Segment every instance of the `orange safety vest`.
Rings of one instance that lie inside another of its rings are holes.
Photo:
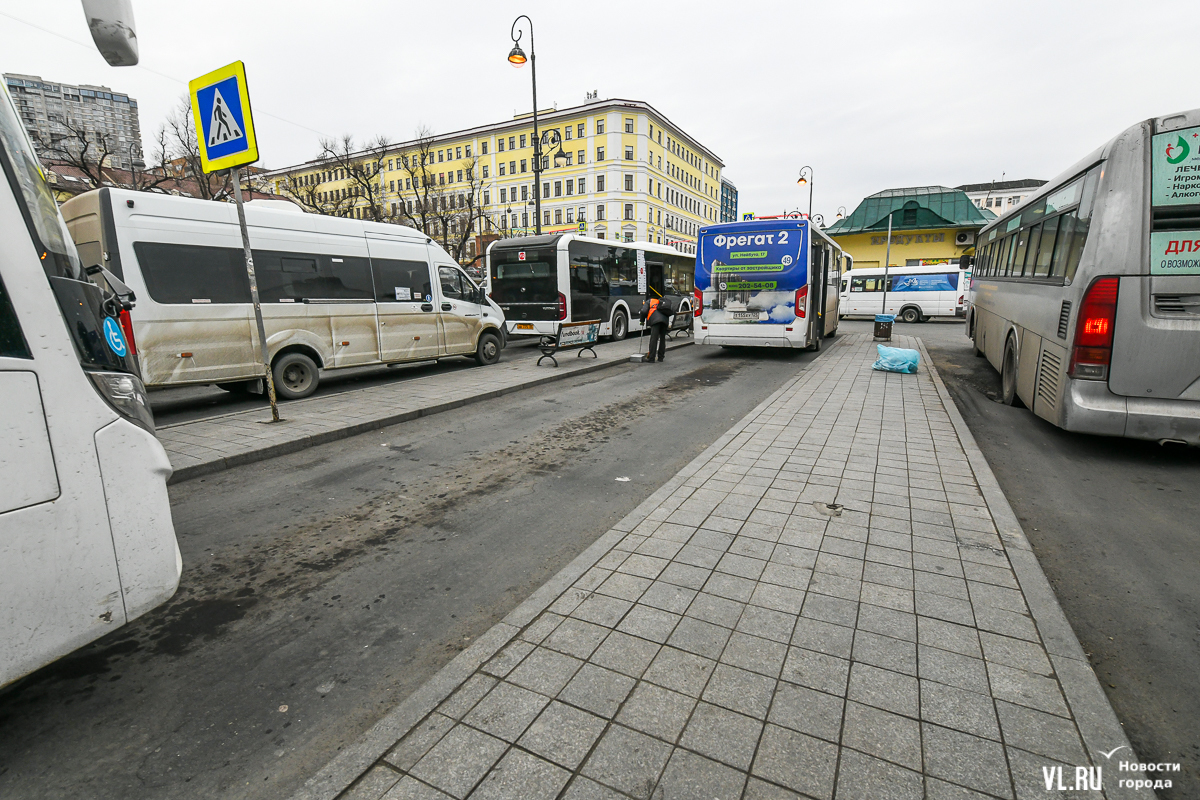
[[[647,311],[646,315],[647,323],[656,311],[660,302],[659,298],[651,298],[648,303]]]

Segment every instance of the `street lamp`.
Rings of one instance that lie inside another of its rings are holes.
[[[799,177],[797,183],[802,186],[807,184],[810,190],[808,216],[811,220],[812,210],[812,187],[813,171],[811,167],[807,165],[801,168]],[[808,174],[805,174],[806,169]]]
[[[533,135],[535,191],[535,229],[537,235],[541,236],[541,220],[540,199],[541,193],[540,176],[542,169],[542,161],[541,144],[538,129],[538,109],[536,95],[536,60],[534,42],[534,27],[530,18],[523,14],[515,19],[510,32],[513,43],[513,47],[508,56],[509,63],[518,68],[529,62],[531,67],[533,110]],[[530,38],[530,49],[528,58],[520,45],[521,32],[517,30],[518,23],[523,19],[528,23]]]
[[[847,214],[847,210],[845,206],[839,206],[837,210],[837,219],[842,219],[846,218]]]

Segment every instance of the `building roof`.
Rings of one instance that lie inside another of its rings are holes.
[[[989,221],[962,190],[940,186],[928,186],[884,190],[865,198],[848,217],[833,224],[825,230],[830,236],[888,229],[888,216],[892,211],[915,210],[915,223],[911,217],[907,225],[902,215],[892,216],[892,230],[943,228],[982,227]]]
[[[722,175],[720,179],[722,184],[726,184],[732,189],[736,190],[736,185],[731,181],[723,175]]]
[[[964,192],[997,191],[1004,191],[1016,189],[1036,189],[1045,184],[1046,180],[1032,179],[1023,179],[1010,181],[996,181],[985,183],[981,183],[960,185],[955,188]]]

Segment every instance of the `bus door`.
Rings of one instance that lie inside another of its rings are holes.
[[[609,317],[609,280],[602,265],[604,248],[583,242],[573,241],[569,244],[570,262],[570,281],[571,321],[597,320],[607,321]]]
[[[809,306],[813,311],[814,319],[810,321],[811,334],[813,338],[821,338],[824,333],[826,311],[828,267],[828,247],[822,242],[810,240],[810,252],[809,289],[811,300]]]
[[[424,244],[368,238],[378,319],[380,359],[386,362],[437,358],[441,352],[438,320],[434,305],[433,282]]]
[[[439,263],[437,267],[440,298],[438,305],[445,354],[458,354],[474,352],[475,344],[482,322],[482,309],[479,303],[478,289],[470,279],[457,265]]]

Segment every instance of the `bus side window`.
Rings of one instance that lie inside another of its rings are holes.
[[[376,286],[376,300],[380,302],[424,302],[426,296],[432,296],[429,267],[424,261],[374,258],[371,262]]]
[[[850,284],[850,292],[861,292],[865,290],[865,279],[862,277],[852,277]]]
[[[239,248],[229,248],[147,242],[134,242],[134,249],[151,298],[161,304],[189,304],[195,301],[218,303],[249,303],[251,299],[243,251]]]
[[[0,279],[0,357],[31,359],[32,355],[26,342],[10,298],[5,289],[2,279]]]

